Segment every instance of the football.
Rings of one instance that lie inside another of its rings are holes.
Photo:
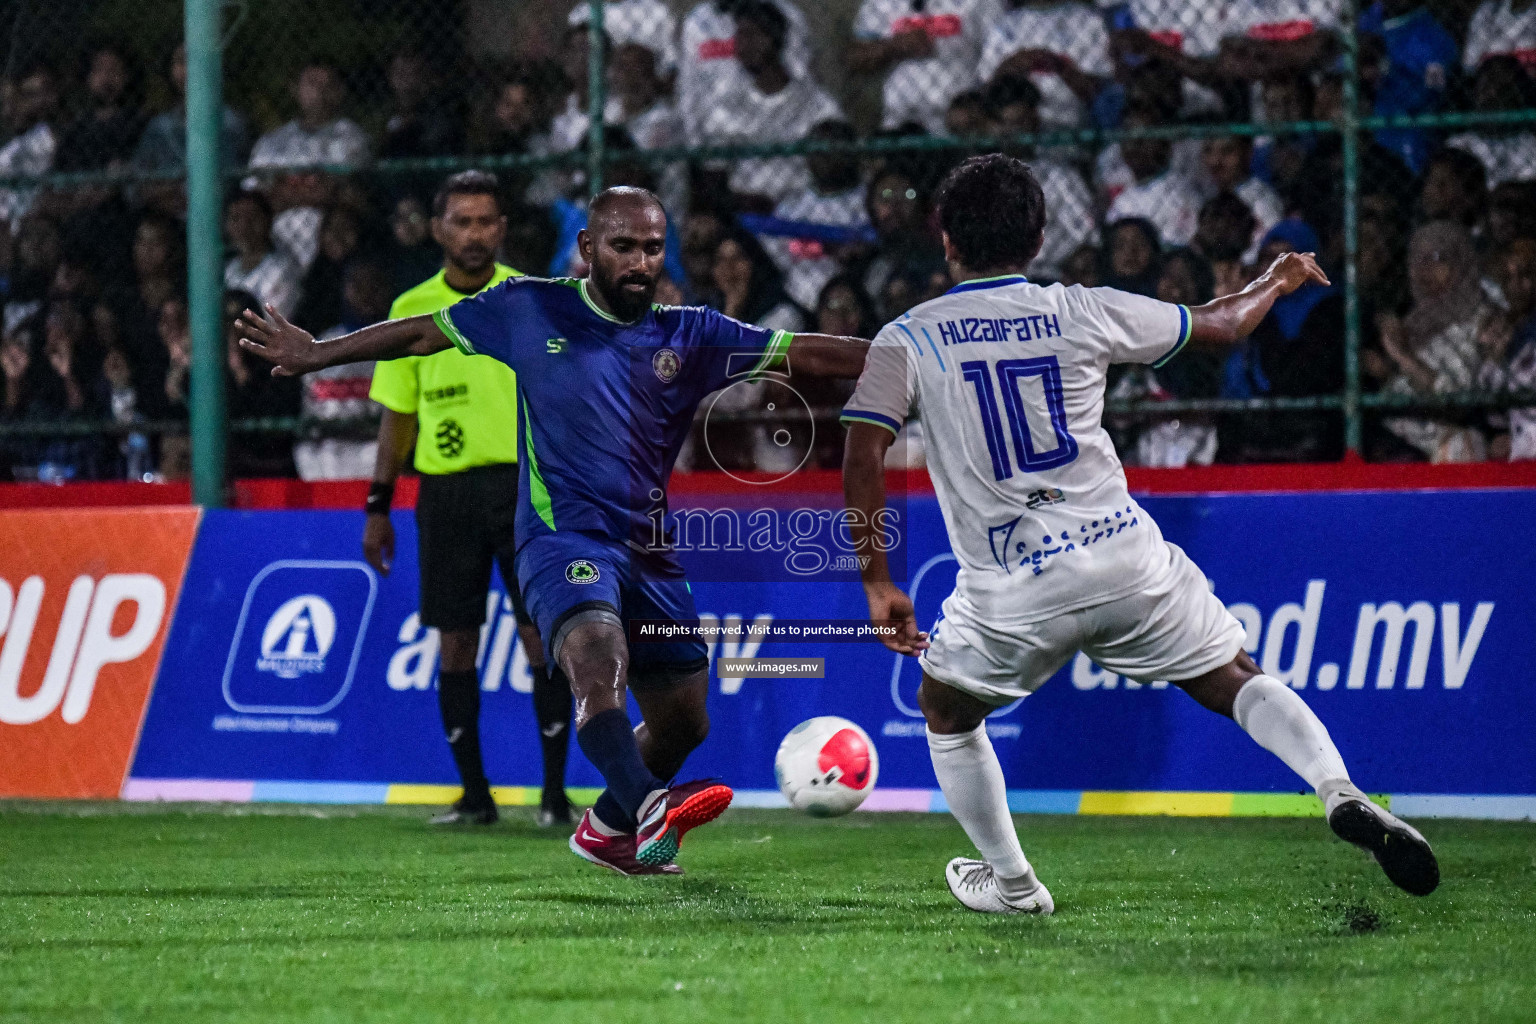
[[[821,716],[802,722],[788,733],[779,747],[775,761],[775,775],[780,790],[791,806],[814,816],[829,817],[845,814],[857,808],[874,788],[878,773],[878,756],[869,736],[855,723],[837,716]]]

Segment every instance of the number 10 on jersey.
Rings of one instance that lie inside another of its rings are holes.
[[[1069,463],[1078,456],[1078,444],[1067,430],[1061,371],[1056,356],[1000,360],[995,363],[996,384],[1000,386],[1003,410],[1006,415],[1015,455],[1021,472],[1037,472]],[[993,364],[982,359],[961,363],[962,376],[974,386],[995,479],[1000,480],[1012,478],[1013,470],[998,408],[997,389],[993,379]],[[1044,409],[1037,402],[1027,400],[1022,388],[1037,386],[1043,391]],[[1035,440],[1053,438],[1055,447],[1044,450],[1037,449]]]

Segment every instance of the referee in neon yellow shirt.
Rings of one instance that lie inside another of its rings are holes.
[[[518,493],[516,376],[503,363],[486,356],[467,356],[452,348],[432,355],[378,363],[369,396],[383,406],[374,479],[369,492],[363,546],[368,562],[387,574],[396,541],[389,516],[395,482],[414,445],[415,465],[421,476],[417,509],[422,623],[441,632],[439,704],[445,733],[463,785],[463,795],[449,811],[432,819],[435,824],[492,824],[499,818],[483,766],[479,735],[480,681],[475,667],[493,563],[499,564],[534,678],[533,701],[541,736],[544,778],[539,821],[544,827],[571,821],[564,783],[572,704],[568,684],[557,669],[552,679],[536,629],[523,606],[513,566],[515,513]],[[519,273],[494,261],[507,231],[495,175],[471,169],[448,177],[434,198],[431,232],[444,251],[444,270],[396,298],[390,319],[433,313]]]

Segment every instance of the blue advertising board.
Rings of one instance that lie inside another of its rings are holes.
[[[383,578],[360,558],[361,513],[329,511],[209,511],[204,517],[139,744],[132,778],[451,784],[457,779],[440,728],[435,687],[438,638],[419,624],[415,525],[410,513],[397,513],[398,557],[389,576]],[[482,718],[488,774],[499,784],[537,783],[540,768],[538,739],[531,706],[531,677],[499,579],[491,595],[482,648]],[[574,766],[572,785],[598,784],[596,773],[583,763]]]
[[[1514,524],[1536,521],[1536,491],[1486,491],[1219,495],[1146,498],[1142,505],[1203,569],[1220,597],[1248,629],[1247,649],[1266,671],[1289,682],[1318,710],[1361,786],[1385,794],[1536,795],[1533,662],[1536,650],[1536,551]],[[384,580],[357,558],[362,516],[351,512],[209,512],[194,552],[132,774],[137,779],[303,780],[380,783],[452,783],[454,776],[434,707],[435,639],[416,622],[415,538],[409,516],[397,514],[400,559]],[[1296,793],[1302,784],[1229,721],[1206,712],[1175,688],[1117,678],[1080,656],[1033,696],[995,714],[988,725],[1011,788],[1036,792],[1162,790]],[[745,790],[772,790],[774,751],[789,728],[812,715],[840,714],[862,724],[878,744],[881,788],[931,790],[934,782],[915,696],[919,669],[875,642],[721,642],[711,656],[824,656],[824,679],[711,679],[712,735],[684,769],[688,775],[716,775]],[[801,582],[764,573],[732,581],[718,566],[729,554],[696,551],[695,593],[702,617],[712,621],[859,620],[866,614],[862,590],[853,580]],[[533,785],[539,773],[526,663],[499,592],[482,642],[484,746],[493,783]],[[934,498],[911,496],[901,509],[908,582],[921,622],[931,623],[956,574]],[[596,785],[599,779],[573,747],[571,785]]]

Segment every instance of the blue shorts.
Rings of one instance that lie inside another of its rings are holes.
[[[557,664],[556,651],[566,631],[580,621],[594,618],[616,620],[628,638],[631,620],[661,620],[693,626],[699,622],[695,602],[681,566],[670,556],[641,556],[624,544],[596,534],[564,530],[531,539],[516,553],[515,568],[528,612],[539,630],[550,665]],[[651,642],[629,639],[630,686],[667,686],[708,667],[707,645],[695,638]]]

